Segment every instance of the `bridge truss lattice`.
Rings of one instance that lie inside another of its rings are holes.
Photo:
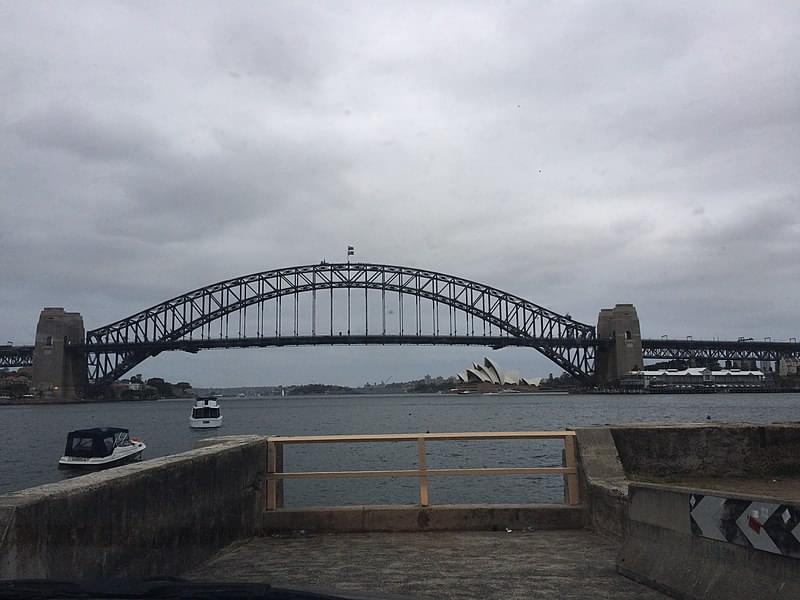
[[[88,332],[86,350],[91,384],[109,384],[142,361],[165,350],[180,349],[190,351],[213,347],[289,345],[346,343],[380,344],[480,344],[498,347],[516,345],[534,347],[571,375],[587,380],[593,373],[596,344],[594,327],[552,311],[508,292],[452,275],[408,267],[363,263],[325,263],[265,271],[222,281],[183,294],[108,325]]]

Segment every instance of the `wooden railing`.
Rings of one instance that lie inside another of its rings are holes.
[[[267,470],[267,511],[277,510],[283,506],[283,481],[293,479],[371,477],[417,477],[419,482],[419,505],[425,507],[429,505],[428,478],[434,476],[469,476],[555,474],[564,476],[565,502],[574,506],[580,502],[575,443],[575,433],[571,431],[535,431],[531,432],[474,432],[407,434],[329,435],[283,437],[279,436],[268,437]],[[469,440],[497,440],[501,439],[562,439],[564,443],[563,466],[492,468],[426,468],[426,441]],[[411,442],[417,442],[417,469],[398,470],[283,472],[283,449],[284,445],[309,444],[387,442]]]

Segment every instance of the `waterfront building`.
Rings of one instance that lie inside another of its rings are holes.
[[[621,381],[622,388],[628,390],[658,390],[681,391],[704,390],[744,389],[759,388],[764,387],[765,375],[761,370],[750,370],[730,369],[712,370],[705,367],[693,367],[685,369],[663,369],[630,371]]]

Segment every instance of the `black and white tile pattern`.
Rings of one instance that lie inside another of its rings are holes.
[[[800,558],[800,510],[797,506],[759,501],[753,501],[698,494],[691,494],[689,500],[690,523],[693,534],[710,539],[732,543],[794,558]]]

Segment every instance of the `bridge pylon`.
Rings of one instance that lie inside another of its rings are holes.
[[[85,352],[69,352],[69,346],[73,344],[80,345],[85,343],[85,331],[81,314],[76,312],[66,312],[62,307],[46,307],[41,312],[37,327],[33,358],[32,388],[37,398],[44,401],[51,400],[74,400],[84,397],[87,384],[87,361]]]
[[[635,307],[631,304],[617,304],[613,309],[601,309],[598,317],[597,334],[598,340],[610,340],[609,344],[598,347],[595,362],[595,372],[597,381],[602,385],[616,384],[624,375],[633,370],[642,369],[644,361],[639,321]]]

